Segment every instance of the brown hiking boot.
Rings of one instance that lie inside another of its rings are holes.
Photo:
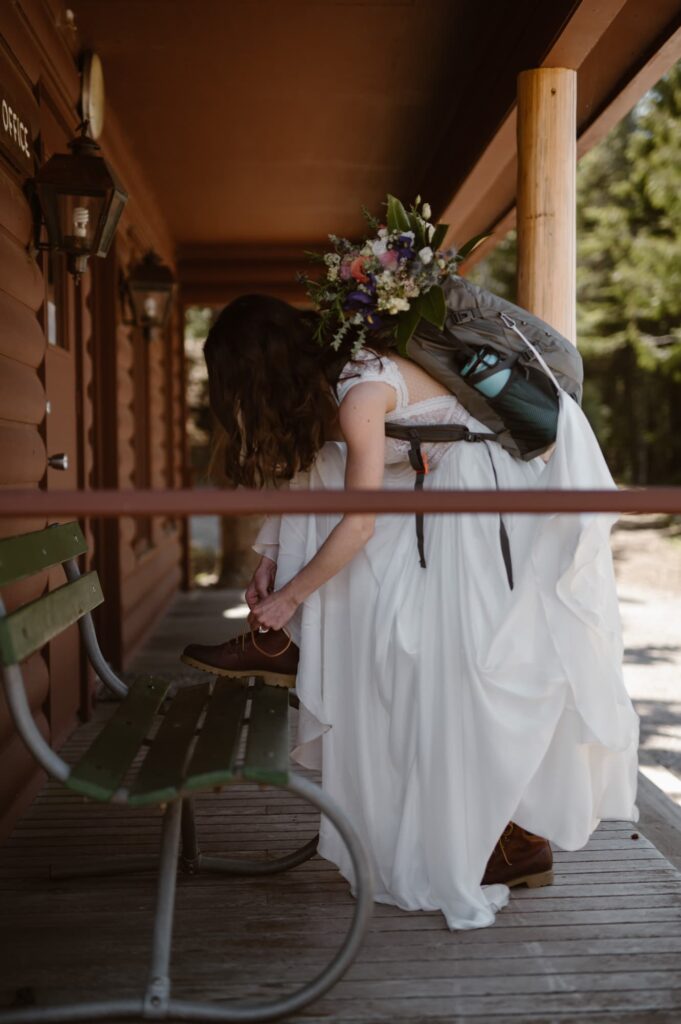
[[[524,884],[531,888],[547,885],[553,883],[553,854],[548,840],[527,831],[511,821],[497,843],[489,860],[481,884],[503,883],[510,887]]]
[[[284,629],[241,634],[222,644],[212,646],[195,644],[187,645],[180,659],[188,665],[216,675],[242,677],[257,675],[270,684],[291,687],[295,685],[300,650]]]

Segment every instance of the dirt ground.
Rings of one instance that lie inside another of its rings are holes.
[[[625,682],[641,719],[640,764],[666,768],[681,779],[681,517],[657,516],[625,516],[613,529],[612,546],[620,600],[625,649],[624,660]]]
[[[681,518],[659,515],[624,516],[613,529],[612,540],[613,554],[618,580],[622,586],[646,589],[658,594],[666,593],[673,596],[681,597]]]

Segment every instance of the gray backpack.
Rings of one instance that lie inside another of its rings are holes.
[[[558,411],[558,385],[579,403],[582,396],[583,370],[581,357],[575,345],[540,318],[454,274],[444,285],[447,313],[442,331],[422,319],[406,348],[406,354],[452,392],[469,412],[495,435],[495,439],[515,457],[528,460],[545,451],[555,441]],[[493,380],[504,381],[503,389],[493,386]]]

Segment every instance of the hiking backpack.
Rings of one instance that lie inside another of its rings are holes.
[[[514,456],[527,461],[544,452],[555,441],[558,412],[558,385],[580,404],[582,395],[583,369],[581,357],[575,345],[544,321],[516,305],[453,274],[444,285],[447,312],[444,327],[440,330],[423,320],[407,345],[407,355],[453,393],[470,414],[496,434],[496,440]],[[504,384],[496,394],[492,381]]]

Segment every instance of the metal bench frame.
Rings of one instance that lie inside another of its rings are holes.
[[[361,841],[339,806],[318,786],[288,770],[283,774],[264,775],[266,783],[288,790],[312,804],[334,824],[348,847],[355,877],[356,901],[351,925],[336,956],[314,979],[289,995],[266,1002],[235,1001],[227,1006],[175,999],[171,994],[170,964],[176,885],[178,867],[190,875],[204,870],[247,875],[274,874],[303,863],[316,853],[317,837],[290,854],[275,859],[256,861],[204,856],[199,851],[191,795],[180,786],[170,800],[146,800],[147,805],[165,806],[161,835],[160,858],[120,858],[60,871],[59,877],[124,873],[159,866],[150,968],[146,989],[139,998],[113,999],[54,1007],[35,1006],[0,1012],[0,1024],[27,1024],[31,1022],[66,1022],[129,1019],[240,1022],[272,1021],[296,1012],[322,995],[344,974],[356,956],[368,926],[373,906],[371,868]],[[126,698],[129,689],[105,661],[99,646],[90,610],[103,600],[95,572],[81,577],[76,558],[87,550],[78,523],[71,523],[0,542],[0,549],[18,539],[25,545],[45,539],[43,565],[20,574],[5,572],[0,553],[0,585],[56,564],[63,564],[70,588],[76,588],[76,603],[70,621],[77,621],[88,658],[101,681],[119,698]],[[67,785],[73,770],[45,741],[35,723],[27,698],[19,656],[14,659],[5,652],[2,658],[5,696],[17,730],[36,761],[54,779]],[[53,531],[68,531],[68,557],[51,558]],[[109,800],[122,805],[130,804],[130,790],[119,786]],[[237,773],[232,781],[253,781],[262,786],[263,780]],[[0,597],[0,624],[7,620],[4,602]],[[194,792],[216,788],[213,783],[194,787]],[[267,685],[261,680],[255,680],[248,692]],[[65,627],[63,623],[47,637],[58,635]],[[88,588],[93,592],[81,598]]]

